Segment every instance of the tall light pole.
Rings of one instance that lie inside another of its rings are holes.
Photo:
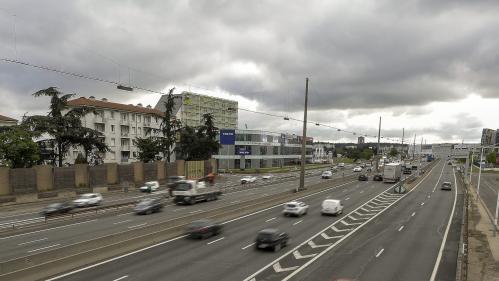
[[[308,96],[308,87],[309,79],[307,76],[306,81],[305,94],[304,115],[303,128],[302,139],[301,160],[300,182],[299,185],[296,190],[297,192],[304,189],[305,175],[306,152],[306,142],[307,136],[306,138],[307,126],[307,118]]]
[[[403,155],[404,149],[404,140],[405,132],[405,128],[403,128],[402,136],[401,145],[402,145],[401,150],[402,153],[400,154]],[[403,159],[401,155],[401,161]]]
[[[471,161],[470,166],[470,170],[469,181],[471,185],[472,182],[472,169],[473,165],[474,151],[474,147],[472,150]]]
[[[381,123],[381,115],[379,118],[379,119],[378,138],[377,143],[376,167],[376,172],[379,172],[379,166],[380,144],[380,139]]]

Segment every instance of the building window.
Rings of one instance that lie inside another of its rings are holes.
[[[142,135],[142,128],[140,127],[136,128],[138,129],[138,135]]]
[[[278,146],[274,146],[273,149],[273,155],[278,155],[279,153],[279,147]]]
[[[110,111],[110,118],[113,119],[114,119],[114,111]]]
[[[111,125],[111,132],[113,132],[114,134],[115,130],[115,125]]]
[[[137,157],[137,152],[134,151],[132,154],[134,159],[135,158]]]
[[[137,122],[141,122],[141,115],[137,114],[136,116]]]
[[[135,114],[131,114],[131,121],[134,122],[135,122]]]
[[[128,114],[126,113],[121,113],[121,120],[123,121],[127,121],[128,119]]]
[[[116,155],[115,152],[108,152],[109,157],[111,160],[115,160],[116,159]]]
[[[115,138],[111,138],[111,145],[113,146],[117,145],[116,144]]]
[[[158,123],[158,119],[159,118],[155,117],[155,123]]]
[[[137,132],[136,127],[132,127],[132,133],[135,134],[136,134],[136,130]]]

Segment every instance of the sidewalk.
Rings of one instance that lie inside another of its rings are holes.
[[[499,233],[495,233],[494,227],[484,207],[482,202],[477,200],[477,195],[474,188],[469,188],[470,193],[468,225],[468,276],[467,280],[474,281],[499,281]]]

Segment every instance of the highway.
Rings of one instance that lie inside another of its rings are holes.
[[[270,196],[293,188],[297,185],[297,180],[266,185],[258,187],[253,187],[249,184],[244,186],[239,190],[224,194],[220,199],[216,201],[199,203],[193,206],[178,206],[173,204],[169,201],[165,206],[162,212],[145,216],[138,216],[132,213],[130,208],[127,212],[116,213],[100,216],[94,216],[84,219],[64,221],[62,225],[44,225],[42,229],[31,230],[27,229],[22,233],[18,233],[11,235],[5,234],[0,237],[0,247],[4,250],[0,252],[0,261],[4,261],[65,246],[111,234],[142,227],[159,222],[198,212],[205,212],[229,203],[235,203],[257,198]],[[306,184],[309,185],[324,181],[319,174],[315,176],[306,178]],[[345,169],[345,175],[353,174],[352,169]],[[343,176],[341,172],[335,174],[335,178]]]
[[[128,254],[120,258],[116,258],[72,272],[57,276],[49,280],[231,280],[243,280],[271,263],[293,248],[305,242],[325,228],[341,221],[345,222],[346,214],[360,208],[375,212],[388,207],[386,202],[394,203],[403,196],[391,193],[392,185],[379,182],[362,182],[354,180],[350,183],[334,187],[302,199],[311,206],[309,212],[306,216],[295,218],[282,216],[282,205],[278,205],[244,217],[225,222],[225,230],[221,235],[205,240],[191,240],[184,237],[179,237],[133,253]],[[254,249],[253,242],[258,231],[265,228],[276,228],[288,232],[291,238],[289,246],[277,253],[266,251],[258,251]],[[320,216],[320,205],[325,198],[333,198],[342,199],[345,205],[344,214],[338,217]],[[270,267],[276,271],[284,272],[290,268]],[[256,280],[281,280],[281,278],[268,277],[264,279],[256,278]],[[323,249],[324,245],[311,244],[311,248]],[[338,225],[339,231],[343,228]],[[378,201],[369,201],[373,199]]]

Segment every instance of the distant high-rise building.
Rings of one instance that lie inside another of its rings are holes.
[[[365,142],[365,137],[361,136],[359,136],[358,139],[358,144],[364,144]]]
[[[485,128],[483,128],[482,133],[481,141],[481,145],[494,145],[496,142],[497,137],[496,135],[496,131],[491,129]]]

